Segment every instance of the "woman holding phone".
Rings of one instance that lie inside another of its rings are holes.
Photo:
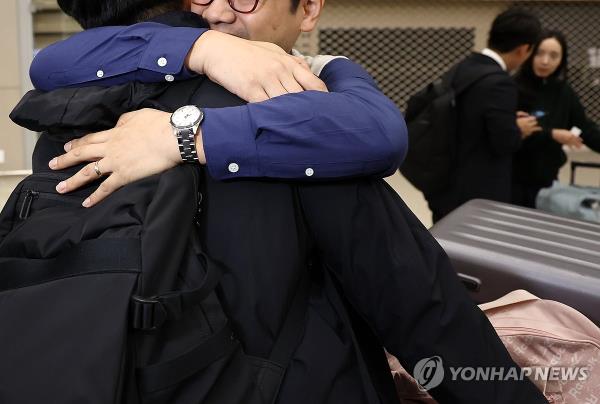
[[[514,159],[512,199],[515,204],[534,208],[537,194],[543,188],[549,187],[558,176],[559,170],[568,160],[562,146],[566,145],[575,148],[585,145],[600,153],[600,130],[596,124],[588,118],[578,96],[567,81],[568,65],[568,51],[566,39],[563,34],[557,31],[547,31],[542,35],[531,56],[525,63],[516,78],[519,90],[519,114],[526,114],[536,117],[542,129],[524,140]]]

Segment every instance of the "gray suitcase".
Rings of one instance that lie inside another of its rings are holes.
[[[457,209],[433,227],[431,232],[448,254],[461,279],[477,303],[492,301],[516,289],[524,289],[541,298],[559,301],[580,311],[600,326],[600,224],[569,219],[531,209],[485,200],[473,200]]]
[[[536,199],[536,208],[544,211],[562,216],[581,220],[592,221],[600,223],[600,187],[584,187],[575,185],[575,175],[578,168],[587,168],[600,169],[600,163],[571,162],[571,181],[570,185],[566,185],[560,184],[557,180],[551,188],[542,189],[539,193]]]

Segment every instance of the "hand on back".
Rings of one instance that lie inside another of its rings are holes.
[[[58,193],[69,193],[103,176],[103,181],[84,203],[85,208],[93,206],[123,186],[140,179],[163,172],[181,163],[179,148],[171,126],[169,113],[151,109],[144,109],[124,114],[120,119],[116,127],[106,131],[90,134],[67,143],[64,148],[66,153],[53,159],[49,164],[51,169],[59,170],[86,162],[90,162],[72,177],[58,184],[57,189]],[[200,164],[205,162],[204,151],[200,147],[199,152]]]

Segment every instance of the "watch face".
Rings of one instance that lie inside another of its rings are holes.
[[[200,109],[195,106],[189,105],[180,108],[173,113],[172,118],[172,122],[176,127],[183,128],[190,127],[196,124],[200,119],[202,113]]]

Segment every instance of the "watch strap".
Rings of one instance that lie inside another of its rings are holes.
[[[198,157],[196,148],[195,143],[195,138],[197,126],[193,127],[194,128],[175,129],[175,134],[177,138],[179,148],[181,157],[183,162],[188,163],[198,163]]]

